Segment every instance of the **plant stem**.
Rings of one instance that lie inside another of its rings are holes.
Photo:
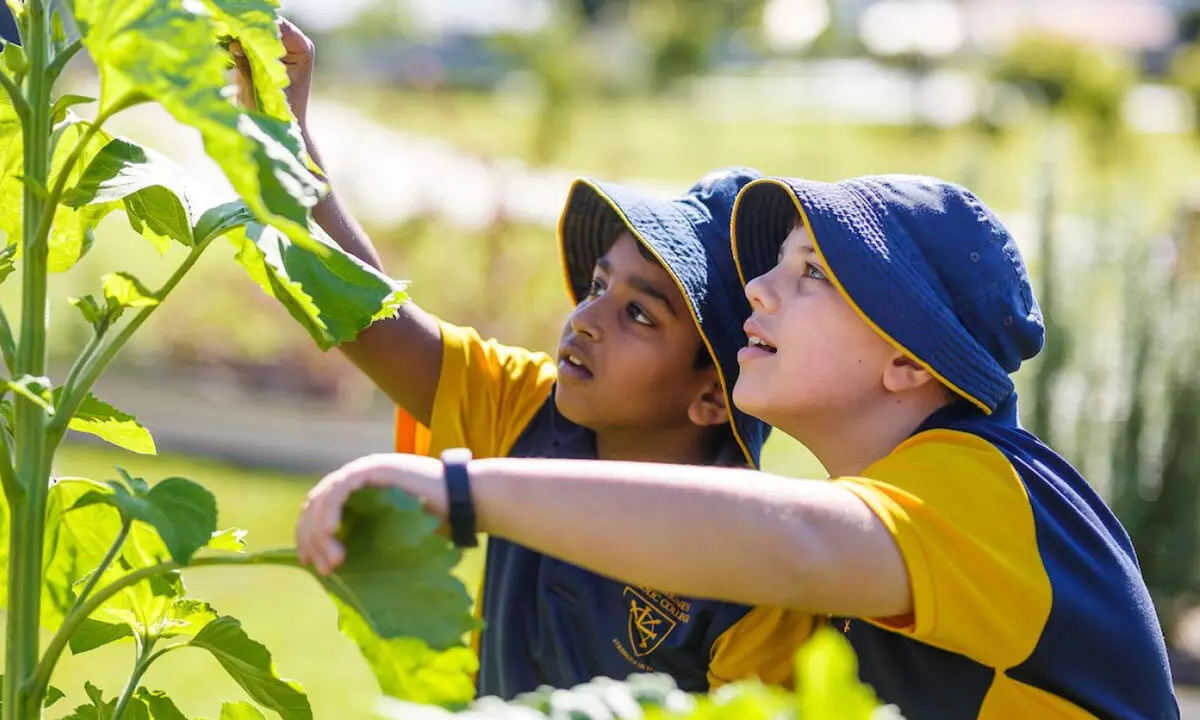
[[[134,571],[99,589],[85,601],[72,608],[51,640],[43,657],[27,687],[29,691],[44,694],[54,668],[71,636],[81,624],[113,596],[145,579],[180,569],[179,565],[173,561],[166,561]],[[251,555],[239,555],[193,558],[187,567],[191,568],[208,566],[259,565],[269,564],[299,567],[299,562],[294,549],[268,551]]]
[[[15,427],[18,488],[10,502],[10,534],[6,652],[2,720],[31,720],[39,717],[44,689],[30,692],[26,682],[38,664],[41,590],[45,515],[49,486],[49,464],[45,449],[45,411],[27,398],[15,397]],[[16,374],[39,376],[45,375],[48,314],[47,295],[47,246],[44,235],[38,233],[47,209],[34,187],[44,186],[49,172],[50,102],[51,87],[44,78],[50,41],[47,5],[43,0],[29,0],[26,5],[29,32],[25,40],[29,69],[24,92],[29,111],[22,119],[25,176],[29,181],[24,188],[23,219],[22,310]]]
[[[55,179],[54,187],[49,191],[46,201],[46,211],[42,217],[36,231],[36,236],[44,246],[51,229],[54,217],[66,185],[75,166],[90,142],[101,129],[110,114],[102,111],[90,124],[67,158]]]
[[[125,325],[118,334],[106,343],[101,344],[99,335],[77,360],[71,370],[63,390],[61,401],[47,428],[52,448],[57,446],[66,430],[67,426],[94,383],[112,359],[134,333],[162,303],[200,257],[207,245],[197,245],[192,250],[155,296],[159,303],[141,309],[136,316]]]
[[[56,53],[46,70],[47,83],[53,84],[58,78],[68,62],[82,49],[83,45],[81,39],[77,39]]]
[[[157,656],[152,654],[154,642],[152,638],[143,640],[139,638],[138,647],[138,657],[128,682],[120,697],[110,720],[119,720],[124,714],[138,686],[143,675]]]
[[[104,558],[94,572],[84,588],[77,597],[73,605],[72,610],[83,603],[94,589],[101,577],[120,551],[131,527],[131,521],[123,517],[121,530]]]

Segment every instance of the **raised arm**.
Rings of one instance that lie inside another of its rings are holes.
[[[400,307],[394,317],[378,321],[366,329],[355,339],[340,346],[345,355],[397,404],[422,423],[428,424],[440,374],[442,347],[439,328],[433,316],[410,302]],[[307,111],[315,54],[314,43],[289,21],[284,20],[280,23],[290,84],[287,91],[289,102],[299,122],[309,152],[319,167],[325,168],[308,128]],[[313,210],[313,219],[346,252],[385,272],[379,255],[367,235],[342,203],[334,189]],[[253,108],[255,95],[247,60],[235,42],[230,48],[236,62],[239,102]]]

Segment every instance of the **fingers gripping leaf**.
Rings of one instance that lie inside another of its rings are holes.
[[[312,720],[312,711],[306,696],[299,684],[279,678],[269,651],[262,645],[249,638],[236,619],[226,616],[219,618],[208,624],[191,640],[190,645],[208,650],[234,679],[256,702],[276,712],[285,720]]]
[[[313,175],[303,161],[302,141],[293,123],[266,115],[240,112],[224,94],[226,56],[215,40],[220,28],[202,4],[152,0],[129,0],[115,6],[108,0],[76,0],[76,17],[85,43],[101,75],[101,112],[110,111],[148,99],[156,100],[179,121],[200,130],[207,153],[221,166],[234,188],[261,220],[279,227],[296,241],[308,243],[307,214],[324,190],[324,184]]]
[[[239,41],[250,64],[259,110],[270,117],[289,122],[293,119],[284,91],[289,82],[285,66],[280,62],[285,54],[276,20],[277,0],[204,0],[205,4],[223,27],[217,31],[222,35],[230,35]]]
[[[437,521],[421,509],[417,500],[394,489],[365,488],[352,495],[345,508],[342,533],[347,558],[334,574],[320,579],[331,593],[365,620],[377,636],[389,639],[400,637],[417,638],[438,651],[461,645],[464,635],[477,626],[471,612],[471,601],[462,583],[450,573],[462,553],[436,534]]]

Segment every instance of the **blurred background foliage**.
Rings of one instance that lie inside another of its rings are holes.
[[[317,78],[310,118],[336,187],[367,227],[393,275],[412,280],[412,296],[436,314],[513,344],[551,350],[569,309],[555,242],[557,216],[571,178],[588,174],[675,194],[713,168],[733,164],[826,180],[879,172],[927,173],[968,184],[1010,224],[1034,275],[1048,326],[1047,350],[1018,374],[1025,423],[1080,466],[1126,524],[1163,617],[1181,680],[1193,683],[1200,628],[1191,612],[1200,589],[1200,61],[1200,2],[1188,0],[414,0],[283,0],[284,11],[318,42]],[[148,477],[178,472],[214,482],[228,506],[270,542],[284,542],[300,499],[330,461],[297,462],[306,448],[329,443],[319,422],[357,422],[374,433],[333,450],[386,449],[391,407],[337,352],[322,354],[273,302],[218,259],[209,256],[158,313],[129,352],[122,370],[141,382],[143,417],[168,453],[140,468]],[[173,264],[130,233],[119,215],[109,219],[87,258],[54,280],[55,361],[65,365],[87,336],[63,298],[94,291],[101,273],[118,264],[153,285]],[[285,613],[265,613],[254,631],[276,647],[322,707],[362,708],[369,676],[332,630],[315,655],[288,652],[278,637],[309,608],[300,601]],[[290,440],[237,458],[267,470],[209,464],[172,451],[232,457],[226,441],[189,442],[194,407],[172,392],[185,384],[223,395],[229,435]],[[131,112],[122,129],[214,180],[195,137],[178,135],[155,116]],[[766,454],[769,469],[799,476],[822,472],[802,448],[776,434]],[[103,478],[117,456],[81,448],[69,460],[73,471]],[[228,592],[231,604],[259,596],[291,603],[310,588],[262,586]],[[313,421],[285,424],[256,412],[267,406]],[[0,286],[0,303],[13,304],[17,285]],[[194,677],[196,701],[213,688]],[[346,672],[327,673],[327,652]],[[284,466],[301,471],[284,479],[274,470]]]

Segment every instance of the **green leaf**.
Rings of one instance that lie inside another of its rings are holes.
[[[461,645],[465,635],[478,625],[471,613],[471,600],[463,584],[450,573],[462,552],[435,533],[439,522],[422,509],[418,500],[393,488],[365,488],[352,494],[344,508],[341,534],[347,558],[332,575],[318,577],[330,593],[364,619],[375,634],[383,638],[412,637],[423,641],[438,651]]]
[[[0,283],[7,279],[15,270],[15,258],[17,253],[18,245],[14,243],[6,246],[0,251]]]
[[[163,2],[156,0],[128,0],[114,10],[109,0],[75,0],[75,15],[86,45],[101,77],[101,113],[146,98],[158,101],[176,120],[199,130],[207,153],[219,164],[234,188],[261,221],[278,227],[296,242],[309,243],[307,215],[327,188],[307,167],[299,131],[294,123],[257,113],[244,113],[233,105],[225,95],[227,54],[216,43],[221,27],[202,3]],[[256,7],[274,15],[274,6],[265,0],[241,0],[238,18],[247,18]],[[263,63],[278,61],[263,57]]]
[[[129,625],[122,623],[109,623],[89,618],[84,620],[71,636],[68,642],[71,652],[77,655],[129,638],[133,638],[133,632]]]
[[[22,209],[24,190],[28,181],[23,174],[23,143],[19,132],[10,133],[10,118],[15,116],[6,95],[0,93],[0,228],[12,243],[22,238]],[[97,204],[76,210],[62,205],[57,207],[48,240],[49,250],[48,266],[51,272],[62,272],[72,267],[90,248],[94,240],[93,229],[116,206],[112,204]],[[55,179],[62,170],[66,160],[83,138],[88,124],[77,120],[57,128],[50,170],[50,179]],[[82,174],[83,169],[108,141],[110,136],[100,130],[87,144],[68,177],[68,188]],[[36,191],[44,197],[48,194],[45,187],[36,187]]]
[[[123,202],[131,226],[163,251],[167,243],[172,239],[186,246],[193,245],[191,213],[188,196],[188,181],[183,168],[161,154],[123,138],[117,138],[110,141],[92,160],[74,187],[64,194],[64,204],[69,207],[80,208],[96,204]]]
[[[800,717],[809,718],[843,718],[847,720],[871,720],[879,704],[871,688],[860,682],[856,658],[852,646],[842,634],[827,626],[823,626],[802,646],[797,657],[796,699]]]
[[[54,414],[53,399],[50,380],[46,377],[35,377],[27,375],[19,379],[5,381],[5,386],[16,394],[33,402],[52,416]]]
[[[236,258],[263,291],[280,301],[288,311],[308,332],[323,350],[352,339],[374,321],[393,314],[398,306],[407,299],[402,284],[392,280],[356,258],[341,251],[314,226],[314,236],[331,250],[323,259],[293,243],[274,227],[251,223],[230,232],[228,237],[238,250]]]
[[[478,670],[478,662],[472,649],[465,647],[455,647],[440,653],[433,650],[421,639],[406,637],[385,640],[378,637],[360,616],[344,604],[335,600],[339,614],[339,629],[358,646],[376,678],[383,693],[392,697],[416,703],[456,708],[462,708],[476,695],[473,674]]]
[[[4,43],[4,47],[2,52],[0,52],[0,57],[11,76],[18,78],[23,78],[27,72],[29,66],[28,59],[22,47],[13,43]],[[16,81],[20,84],[20,79]]]
[[[97,100],[92,97],[75,94],[64,94],[57,99],[52,106],[51,115],[51,121],[52,125],[56,125],[66,119],[68,110],[75,105],[91,103]]]
[[[42,624],[48,630],[55,631],[76,599],[76,584],[95,571],[121,530],[121,524],[118,514],[107,508],[99,506],[70,511],[80,497],[105,485],[82,478],[60,478],[50,490],[47,509],[43,590]]]
[[[223,203],[204,212],[194,227],[192,232],[197,246],[202,246],[220,236],[234,229],[256,221],[254,215],[242,200]]]
[[[125,272],[118,272],[105,275],[102,279],[103,292],[109,305],[124,308],[133,308],[154,306],[159,303],[159,299],[138,280],[130,274]]]
[[[78,309],[88,323],[99,331],[109,323],[107,308],[101,308],[99,304],[93,296],[89,294],[79,298],[72,297],[68,298],[69,303]]]
[[[222,26],[216,31],[221,35],[230,35],[239,40],[249,62],[257,99],[257,109],[268,116],[285,121],[294,120],[284,92],[290,81],[282,61],[285,53],[275,15],[279,4],[276,0],[202,0]]]
[[[229,702],[222,705],[220,720],[266,720],[265,716],[252,704],[244,702]]]
[[[66,696],[64,692],[52,685],[47,687],[47,691],[43,702],[43,707],[46,708],[50,707]],[[0,673],[0,683],[2,683],[4,675]],[[3,708],[2,698],[0,698],[0,708]]]
[[[143,494],[130,491],[123,485],[113,482],[108,483],[108,491],[93,490],[85,495],[76,503],[75,508],[81,508],[93,504],[106,504],[118,508],[124,517],[148,524],[156,530],[173,559],[181,565],[187,565],[195,552],[208,544],[216,530],[217,511],[215,497],[206,488],[186,478],[173,477],[162,480]]]
[[[156,454],[156,447],[150,432],[138,423],[135,417],[113,407],[89,393],[85,398],[68,424],[70,430],[93,435],[118,447],[140,454]],[[60,399],[61,388],[55,390],[55,403]]]
[[[143,687],[139,687],[135,692],[134,700],[141,703],[145,708],[150,720],[188,720],[169,697],[162,691],[150,691]]]
[[[249,638],[238,620],[224,615],[209,623],[190,641],[190,645],[208,650],[251,698],[261,705],[275,711],[285,720],[311,720],[313,716],[308,699],[298,683],[282,679],[277,673],[269,651],[262,645]]]
[[[91,703],[77,707],[74,712],[62,720],[111,720],[116,709],[117,699],[105,702],[101,690],[89,682],[85,682],[85,691]]]
[[[205,549],[239,553],[244,553],[246,548],[245,538],[247,531],[243,529],[235,528],[225,529],[214,534]]]

